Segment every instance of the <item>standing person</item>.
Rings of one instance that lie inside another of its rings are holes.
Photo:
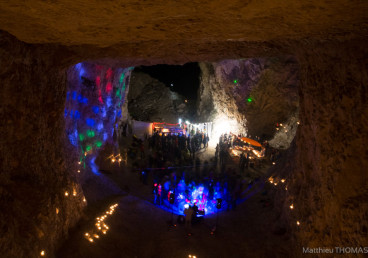
[[[145,157],[145,153],[144,142],[141,141],[140,145],[141,159],[144,159]]]
[[[155,183],[153,189],[154,199],[153,203],[154,201],[154,204],[157,204],[158,200],[158,185],[159,184]]]
[[[192,217],[194,213],[194,212],[191,206],[188,205],[190,204],[185,204],[185,208],[184,212],[185,218],[185,226],[189,236],[190,234],[191,236],[190,230],[191,232],[191,225]]]
[[[162,205],[162,188],[161,184],[158,184],[158,197],[159,205]]]

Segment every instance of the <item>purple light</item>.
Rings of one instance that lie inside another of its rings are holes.
[[[97,129],[99,131],[101,131],[103,128],[103,124],[101,121],[99,124],[98,122]]]

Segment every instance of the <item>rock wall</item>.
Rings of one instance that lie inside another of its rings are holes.
[[[299,120],[299,112],[297,109],[288,119],[286,122],[281,123],[277,123],[276,128],[276,132],[273,137],[269,142],[270,146],[277,149],[287,149],[291,146],[290,145],[294,139],[297,131],[297,129],[300,123]]]
[[[260,58],[256,58],[241,60],[226,60],[215,63],[201,63],[202,77],[202,82],[200,87],[199,98],[198,113],[202,120],[217,120],[215,119],[234,121],[233,132],[240,131],[247,131],[250,136],[262,136],[263,139],[271,139],[276,131],[276,124],[286,122],[292,115],[297,116],[298,100],[298,66],[295,58],[287,57]],[[287,139],[292,139],[282,144],[288,147],[296,132],[289,130]],[[238,125],[239,129],[235,129]]]
[[[81,173],[86,167],[90,168],[94,174],[99,175],[97,164],[111,163],[108,157],[111,155],[117,156],[119,152],[117,141],[119,135],[118,126],[120,120],[127,120],[127,115],[123,116],[123,105],[127,96],[127,90],[129,85],[130,75],[132,68],[113,68],[86,62],[82,62],[72,66],[68,70],[68,84],[64,114],[66,125],[66,133],[70,143],[75,149],[78,154],[75,158],[75,162],[79,162],[81,167],[78,176],[84,177],[88,173]]]
[[[0,181],[0,252],[2,257],[38,257],[43,249],[48,254],[52,254],[56,247],[58,241],[67,237],[69,228],[77,222],[85,205],[83,193],[76,179],[77,163],[72,162],[73,150],[68,147],[65,133],[63,116],[66,93],[66,69],[55,65],[57,48],[31,46],[20,42],[14,38],[4,34],[0,34],[0,49],[1,67],[0,71],[1,89],[1,128],[0,161],[1,166]]]
[[[368,246],[367,230],[368,226],[368,152],[365,144],[368,140],[368,52],[363,41],[318,43],[311,46],[309,42],[301,46],[297,56],[301,66],[301,82],[300,86],[301,96],[300,109],[301,127],[297,134],[297,169],[292,177],[293,184],[291,188],[297,209],[294,216],[301,220],[302,226],[295,232],[302,245],[309,246]]]
[[[364,41],[357,40],[343,43],[335,42],[314,43],[307,42],[298,46],[297,56],[301,67],[300,94],[300,122],[294,144],[286,156],[278,162],[271,172],[275,182],[279,184],[275,188],[275,208],[280,211],[280,220],[275,223],[289,229],[295,239],[295,256],[302,256],[302,247],[309,247],[313,248],[324,247],[332,248],[339,247],[363,247],[368,245],[367,229],[368,213],[368,152],[365,144],[368,139],[368,109],[367,105],[368,97],[367,93],[368,77],[368,52],[364,46]],[[286,179],[284,184],[279,183],[281,179]],[[293,203],[293,210],[289,207]]]
[[[246,121],[244,115],[239,112],[234,98],[231,94],[221,82],[215,72],[215,65],[210,63],[201,63],[199,64],[201,71],[201,79],[198,97],[198,113],[197,111],[198,119],[202,122],[213,122],[212,136],[210,138],[210,144],[216,144],[221,134],[230,132],[238,134],[239,133],[246,133]]]
[[[177,123],[180,117],[186,117],[188,113],[187,107],[184,101],[184,97],[172,91],[162,83],[147,74],[140,72],[134,72],[133,70],[130,86],[130,90],[128,96],[128,107],[129,113],[135,120],[151,122],[162,122]]]

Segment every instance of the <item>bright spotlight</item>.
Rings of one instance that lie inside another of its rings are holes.
[[[180,118],[179,118],[178,123],[181,124],[182,123],[182,119]]]
[[[190,123],[187,119],[185,123],[187,124],[191,124]]]

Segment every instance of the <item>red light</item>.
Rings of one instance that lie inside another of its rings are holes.
[[[110,82],[109,81],[106,85],[106,92],[108,93],[112,91],[112,83]]]
[[[111,68],[109,68],[106,73],[106,79],[110,79],[112,75],[113,72]]]

